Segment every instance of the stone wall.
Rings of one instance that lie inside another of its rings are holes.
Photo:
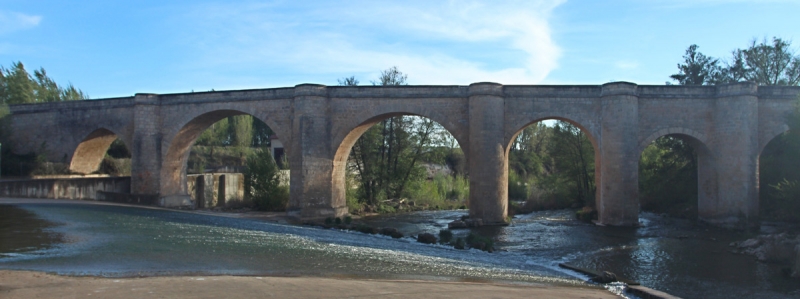
[[[0,196],[5,197],[39,198],[87,200],[98,200],[97,193],[100,191],[120,193],[130,193],[130,177],[97,177],[95,178],[42,179],[16,180],[10,180],[0,181]]]

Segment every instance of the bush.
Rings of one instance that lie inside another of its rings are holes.
[[[247,169],[245,172],[245,187],[246,195],[255,205],[257,209],[271,211],[285,211],[289,200],[289,191],[287,186],[281,186],[278,167],[273,159],[269,150],[257,150],[247,158]]]
[[[485,237],[470,232],[466,239],[466,243],[472,248],[490,252],[494,251],[493,243],[493,239]]]
[[[580,210],[576,211],[576,218],[581,221],[586,222],[590,222],[595,219],[597,219],[597,211],[594,209],[590,207],[585,207]]]
[[[347,216],[344,218],[344,222],[346,225],[350,225],[352,221],[352,217],[351,216]]]
[[[452,239],[453,235],[452,231],[451,231],[448,229],[443,229],[445,230],[440,230],[439,235],[440,242],[445,243],[450,243]]]

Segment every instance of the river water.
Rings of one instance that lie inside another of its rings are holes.
[[[751,257],[729,253],[728,242],[745,239],[746,235],[697,225],[689,222],[643,213],[640,228],[619,228],[601,227],[574,221],[570,211],[546,211],[516,217],[511,226],[477,228],[474,232],[494,238],[499,252],[487,253],[474,250],[458,250],[438,245],[422,245],[409,238],[399,239],[342,231],[267,223],[260,221],[145,208],[67,203],[24,204],[0,205],[0,269],[36,270],[73,275],[119,276],[197,274],[267,275],[313,275],[343,277],[439,279],[465,281],[501,281],[519,283],[548,283],[572,285],[586,285],[584,276],[557,267],[558,263],[564,262],[591,269],[607,270],[650,287],[686,298],[800,298],[800,284],[783,276],[779,266],[758,263]],[[375,217],[364,219],[373,225],[395,227],[407,234],[436,233],[449,222],[466,214],[466,210],[421,212]],[[455,235],[466,235],[469,231],[460,229]]]

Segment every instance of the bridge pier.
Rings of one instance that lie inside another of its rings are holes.
[[[495,83],[477,83],[469,85],[469,148],[468,157],[470,190],[469,199],[469,209],[470,217],[482,219],[485,224],[506,224],[507,208],[508,203],[507,194],[508,162],[504,142],[504,119],[505,105],[503,95],[503,85]]]
[[[158,95],[154,94],[136,94],[134,98],[133,117],[133,143],[128,147],[131,154],[131,193],[136,194],[159,194],[160,192],[162,151],[161,153],[161,133],[159,103]]]
[[[758,141],[758,86],[752,83],[738,83],[717,87],[717,97],[715,101],[713,126],[715,131],[711,140],[717,163],[715,163],[718,180],[718,184],[716,200],[699,203],[698,211],[700,220],[719,226],[737,228],[745,228],[753,225],[757,225],[759,209],[758,204],[758,156],[759,152]]]
[[[345,197],[333,196],[337,189],[333,185],[333,165],[334,155],[332,151],[330,141],[332,137],[331,130],[330,106],[326,86],[313,84],[302,84],[295,87],[292,129],[293,134],[292,141],[293,152],[290,156],[290,194],[291,198],[288,210],[289,214],[299,218],[308,219],[345,216],[347,212]]]
[[[638,225],[639,206],[638,191],[638,142],[637,138],[638,122],[638,106],[637,85],[625,82],[616,82],[602,85],[601,104],[601,131],[599,139],[599,157],[595,156],[596,180],[597,184],[596,205],[598,212],[598,221],[604,225],[625,226],[633,226]]]

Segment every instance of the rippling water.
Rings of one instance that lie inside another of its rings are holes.
[[[420,244],[409,238],[397,239],[352,232],[275,224],[253,220],[221,217],[155,209],[99,205],[51,204],[34,204],[0,205],[0,269],[21,269],[54,272],[62,274],[117,276],[193,274],[274,275],[309,275],[381,278],[412,278],[533,283],[542,282],[584,286],[586,277],[557,267],[558,263],[564,262],[595,270],[607,270],[650,287],[686,298],[800,298],[800,283],[782,276],[779,266],[756,262],[752,257],[729,253],[728,243],[749,236],[645,213],[641,215],[642,228],[600,227],[575,221],[570,211],[548,211],[518,216],[508,227],[485,227],[471,230],[494,238],[500,251],[492,254],[473,250],[456,250],[445,246]],[[466,210],[454,211],[433,211],[372,217],[364,220],[375,226],[396,227],[408,235],[424,232],[436,233],[449,222],[466,214]],[[455,236],[464,236],[471,231],[458,230]]]
[[[570,210],[538,212],[514,218],[513,224],[507,227],[486,227],[472,230],[477,233],[494,238],[499,249],[528,257],[528,263],[553,268],[559,263],[569,263],[582,268],[610,271],[620,276],[639,282],[643,285],[685,298],[800,298],[800,281],[783,276],[780,265],[760,263],[750,256],[731,253],[730,242],[744,240],[751,235],[700,225],[689,221],[662,217],[649,213],[642,213],[640,220],[642,227],[638,228],[601,227],[576,221]],[[406,232],[437,232],[449,222],[466,214],[465,210],[425,212],[376,217],[368,220],[376,225],[393,226]],[[456,233],[465,236],[470,231],[462,230]]]
[[[6,214],[19,210],[59,224],[47,229],[47,233],[63,241],[26,251],[0,256],[0,268],[48,271],[62,274],[117,276],[191,274],[278,275],[311,275],[365,277],[509,281],[525,283],[541,282],[576,285],[584,284],[581,280],[544,267],[525,263],[525,256],[511,254],[503,256],[472,250],[464,251],[438,246],[420,244],[409,238],[397,240],[382,236],[363,235],[359,233],[266,223],[258,221],[143,208],[74,204],[24,204],[13,207],[0,205]],[[9,238],[27,238],[31,235],[20,234]]]

